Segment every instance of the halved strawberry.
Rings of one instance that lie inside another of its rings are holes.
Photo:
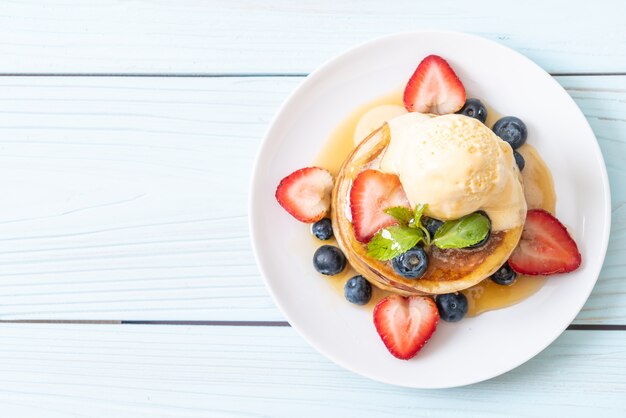
[[[403,189],[399,179],[396,175],[383,173],[379,171],[369,169],[360,173],[354,181],[350,193],[350,201],[353,227],[356,239],[363,243],[369,242],[375,233],[382,228],[398,223],[394,218],[386,214],[384,210],[391,207],[400,206],[410,207],[409,202]]]
[[[466,92],[464,86],[448,63],[438,55],[430,55],[422,60],[409,80],[404,91],[404,106],[410,112],[445,114],[454,113],[462,108],[466,100]]]
[[[294,217],[298,220],[307,223],[313,223],[322,219],[329,209],[333,182],[332,176],[327,170],[317,167],[307,167],[296,171],[282,179],[276,190],[275,196],[279,204]]]
[[[381,300],[376,306],[373,314],[375,327],[383,342],[391,354],[397,358],[407,360],[415,356],[420,349],[427,343],[436,329],[439,319],[439,314],[435,303],[431,298],[420,296],[403,297],[398,295],[392,295]]]
[[[576,244],[564,226],[551,214],[541,209],[536,209],[528,211],[521,239],[509,260],[509,264],[513,270],[520,274],[533,275],[546,275],[571,272],[579,267],[581,263],[581,256]]]

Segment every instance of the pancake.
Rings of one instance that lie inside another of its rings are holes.
[[[379,169],[381,158],[390,143],[390,131],[386,122],[382,127],[374,131],[357,146],[344,162],[336,178],[332,195],[331,216],[335,236],[340,247],[355,270],[379,288],[407,296],[418,294],[442,294],[460,291],[475,285],[495,272],[508,258],[517,245],[524,225],[501,231],[493,231],[485,244],[477,248],[442,250],[432,245],[427,251],[429,256],[429,267],[420,279],[408,279],[396,273],[390,261],[380,261],[367,255],[367,246],[356,240],[351,220],[349,195],[353,181],[364,169]]]

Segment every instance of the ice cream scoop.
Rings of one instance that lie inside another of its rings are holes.
[[[411,113],[392,119],[388,122],[390,133],[390,143],[381,160],[380,170],[398,175],[412,207],[422,203],[428,204],[426,215],[442,220],[457,219],[479,210],[485,211],[491,220],[493,230],[507,230],[523,225],[526,212],[526,204],[519,170],[516,165],[511,147],[478,120],[462,115],[452,114],[434,117],[417,113]]]

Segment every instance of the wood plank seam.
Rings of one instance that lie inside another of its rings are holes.
[[[261,78],[266,77],[291,77],[295,78],[309,76],[308,72],[236,72],[214,73],[143,73],[139,72],[99,73],[92,72],[88,73],[66,73],[62,72],[56,73],[51,72],[31,73],[0,73],[0,77],[135,77],[158,78],[252,78],[257,77]],[[626,72],[551,72],[550,75],[554,77],[605,76],[626,76]]]
[[[291,327],[288,321],[229,321],[175,320],[0,320],[0,324],[74,324],[78,325],[83,324],[120,325],[161,325],[184,326],[226,326],[265,327]],[[567,331],[626,331],[626,324],[572,324],[567,327]]]

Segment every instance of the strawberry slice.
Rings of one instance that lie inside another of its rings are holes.
[[[384,210],[391,207],[400,206],[410,208],[409,202],[403,189],[399,179],[396,175],[383,173],[379,171],[369,169],[360,173],[354,181],[350,193],[350,201],[353,227],[356,239],[363,243],[369,242],[375,233],[382,228],[398,223],[394,218],[386,214]]]
[[[518,273],[529,275],[546,275],[570,272],[577,269],[581,263],[581,256],[576,244],[565,227],[552,214],[540,209],[535,209],[528,211],[521,239],[509,260],[510,267]]]
[[[392,295],[381,300],[376,306],[373,313],[375,327],[383,342],[391,354],[400,359],[407,360],[415,356],[428,341],[436,329],[439,319],[439,314],[435,303],[431,298],[420,296],[403,297],[398,295]]]
[[[454,113],[462,108],[466,100],[465,88],[449,64],[442,57],[435,55],[430,55],[422,60],[409,80],[404,91],[404,106],[410,112],[445,114]]]
[[[317,167],[307,167],[294,172],[282,179],[276,190],[275,196],[279,204],[296,219],[302,222],[309,223],[313,223],[318,221],[324,217],[330,207],[331,193],[333,186],[333,181],[332,176],[327,170]]]

